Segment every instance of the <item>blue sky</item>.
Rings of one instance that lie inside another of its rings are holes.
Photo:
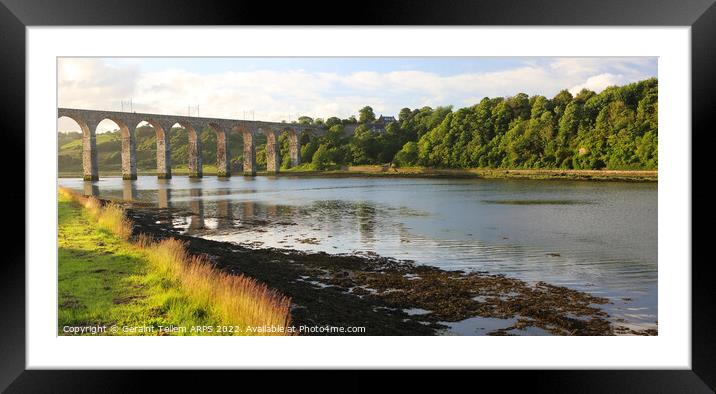
[[[128,58],[108,58],[106,62],[111,65],[118,66],[137,64],[145,71],[157,71],[174,68],[178,68],[204,75],[232,71],[252,71],[268,69],[285,71],[300,69],[316,72],[323,72],[348,73],[360,71],[388,72],[402,70],[417,70],[434,73],[441,75],[449,75],[470,72],[485,72],[518,67],[527,62],[545,62],[544,58],[469,58],[462,57],[446,58],[412,57],[390,58],[350,58],[340,57],[332,58],[320,57],[318,58]]]
[[[556,58],[548,57],[397,57],[393,58],[377,57],[358,57],[354,58],[338,57],[316,57],[312,58],[106,58],[106,64],[117,66],[137,65],[144,71],[157,71],[178,68],[203,75],[233,71],[246,71],[269,70],[286,71],[299,69],[316,72],[341,73],[345,74],[361,71],[371,71],[383,73],[395,71],[418,70],[444,76],[465,73],[475,73],[496,71],[517,68],[528,64],[537,65],[547,65]],[[657,66],[657,58],[640,58],[647,60],[643,65],[635,65],[635,68],[644,73],[656,76]],[[619,72],[618,66],[623,62],[624,58],[600,58],[604,59],[614,59],[613,67],[606,66],[604,70]]]
[[[476,104],[482,97],[509,96],[522,92],[552,97],[563,88],[575,92],[585,87],[598,92],[611,85],[618,85],[657,76],[657,58],[633,57],[622,58],[490,57],[424,57],[364,58],[59,58],[58,63],[58,93],[60,106],[95,109],[120,110],[122,101],[132,99],[135,111],[186,115],[190,106],[200,105],[202,116],[241,118],[246,111],[252,111],[257,119],[276,121],[296,119],[300,115],[325,118],[331,116],[346,117],[357,113],[362,106],[371,105],[376,113],[394,115],[403,107],[441,106],[452,105],[457,108]]]

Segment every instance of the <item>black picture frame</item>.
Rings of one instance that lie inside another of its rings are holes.
[[[664,26],[690,26],[692,66],[692,157],[698,157],[697,149],[708,149],[707,137],[716,123],[716,8],[713,0],[528,0],[452,1],[446,2],[401,0],[363,1],[350,8],[339,7],[335,2],[284,2],[280,3],[237,1],[221,5],[185,0],[62,1],[40,0],[0,0],[0,62],[2,69],[0,120],[4,136],[3,162],[25,162],[25,113],[26,26],[150,25],[327,25],[449,25]],[[708,233],[695,230],[707,220],[704,214],[692,217],[692,370],[596,371],[471,371],[470,379],[481,383],[488,375],[500,382],[508,381],[510,388],[524,387],[534,391],[627,392],[712,392],[716,386],[716,336],[711,261],[699,256]],[[48,371],[26,370],[25,268],[25,217],[16,209],[5,209],[16,216],[3,244],[4,257],[0,269],[0,388],[13,392],[88,392],[133,391],[149,386],[139,386],[135,379],[147,376],[149,372],[109,371]],[[187,388],[190,383],[250,378],[226,372],[200,377],[196,371],[162,372],[161,379],[163,389]],[[391,383],[385,384],[405,390],[410,385],[424,386],[427,375],[418,380],[404,377],[396,371],[382,371]],[[345,378],[341,371],[342,390],[374,387],[376,380],[364,378],[363,372]],[[26,205],[23,169],[23,186],[5,194],[9,206],[24,206],[26,211],[33,208]],[[289,387],[306,383],[311,375],[295,370],[290,377],[273,383]],[[696,190],[703,187],[694,182],[699,166],[692,164],[692,209],[703,206],[694,198]],[[449,375],[441,387],[448,390],[456,380]],[[267,379],[254,371],[250,380]]]

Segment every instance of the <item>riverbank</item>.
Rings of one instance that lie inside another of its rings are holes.
[[[550,169],[501,169],[481,168],[459,169],[447,169],[419,167],[406,167],[402,168],[376,165],[374,166],[345,166],[338,170],[316,171],[299,168],[287,170],[278,174],[279,175],[324,176],[361,176],[421,178],[453,178],[516,179],[554,179],[577,180],[613,181],[638,182],[658,182],[658,170],[572,170]]]
[[[275,176],[340,177],[392,177],[415,178],[473,178],[496,179],[534,179],[612,181],[633,182],[658,182],[658,170],[563,170],[541,169],[490,169],[484,168],[462,169],[444,169],[420,167],[408,167],[402,168],[374,165],[376,166],[345,166],[340,169],[320,171],[311,170],[304,167],[282,170],[277,174],[269,174]],[[216,168],[212,166],[204,166],[203,171],[204,176],[216,176]],[[60,172],[58,177],[65,178],[81,177],[82,173],[70,172]],[[189,171],[185,168],[172,168],[173,175],[180,176],[187,176]],[[103,171],[100,176],[122,176],[121,171]],[[156,171],[138,171],[138,175],[156,175]],[[270,175],[263,171],[259,171],[256,175]]]
[[[122,177],[122,171],[120,167],[107,170],[103,169],[100,172],[100,178],[105,177]],[[58,171],[58,178],[82,178],[84,173],[75,171]],[[215,165],[205,164],[202,168],[203,176],[216,176],[217,173],[217,169]],[[185,166],[179,166],[175,167],[172,167],[172,175],[177,176],[187,176],[190,174],[188,168]],[[154,170],[137,170],[137,175],[144,176],[156,176],[157,172]]]
[[[656,330],[635,331],[612,323],[609,316],[600,306],[609,303],[608,299],[542,282],[531,284],[513,278],[481,272],[446,271],[439,268],[400,261],[372,254],[357,254],[341,255],[270,248],[255,249],[228,242],[214,241],[182,234],[171,225],[174,210],[151,208],[133,205],[127,211],[137,231],[149,234],[158,239],[175,238],[184,241],[191,253],[207,255],[216,266],[226,272],[251,276],[292,298],[292,320],[296,326],[323,327],[365,327],[364,335],[423,335],[446,334],[481,335],[606,335],[629,334],[654,335]]]
[[[66,189],[61,189],[58,195],[58,335],[242,335],[273,334],[277,332],[258,333],[221,328],[228,327],[267,326],[286,327],[290,322],[289,308],[290,300],[247,277],[226,274],[215,270],[203,257],[188,255],[182,244],[174,240],[156,242],[142,233],[133,233],[132,223],[126,219],[124,210],[118,205],[80,196]]]

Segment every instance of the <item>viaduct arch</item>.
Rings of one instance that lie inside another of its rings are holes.
[[[326,133],[324,129],[306,125],[271,122],[195,117],[171,115],[64,108],[58,108],[58,118],[65,117],[72,119],[79,125],[82,132],[82,148],[83,178],[87,181],[99,180],[97,158],[96,134],[99,123],[107,119],[115,123],[120,131],[121,136],[122,178],[132,180],[137,178],[135,130],[139,124],[145,122],[152,126],[156,134],[157,176],[161,179],[168,179],[172,178],[171,163],[170,131],[176,123],[188,131],[189,177],[199,178],[203,176],[201,150],[201,131],[206,125],[215,132],[217,137],[217,175],[222,178],[231,176],[229,144],[229,133],[239,133],[243,139],[243,175],[256,176],[256,156],[255,137],[259,134],[266,135],[267,171],[271,175],[279,172],[281,160],[280,156],[279,137],[282,132],[287,131],[289,136],[289,145],[290,165],[294,167],[300,164],[300,136],[303,131],[310,130],[315,135]]]

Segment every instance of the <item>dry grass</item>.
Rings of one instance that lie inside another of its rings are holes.
[[[290,299],[246,276],[228,274],[214,268],[212,263],[204,257],[189,255],[183,243],[175,239],[170,238],[159,242],[149,242],[143,239],[151,263],[165,276],[179,282],[182,288],[198,303],[210,307],[227,324],[243,327],[257,327],[278,329],[284,331],[290,324]],[[269,334],[285,334],[285,332],[266,332]]]
[[[133,245],[145,252],[151,268],[160,276],[177,285],[200,306],[215,313],[223,324],[240,327],[244,330],[249,326],[259,330],[250,334],[267,335],[287,335],[287,329],[290,325],[290,299],[251,278],[241,275],[228,274],[219,270],[205,257],[190,255],[181,241],[171,238],[156,242],[144,233],[134,237]],[[60,193],[80,203],[86,210],[102,227],[127,241],[131,241],[132,223],[128,220],[122,207],[113,203],[104,204],[94,197],[85,197],[65,188],[60,188]]]

